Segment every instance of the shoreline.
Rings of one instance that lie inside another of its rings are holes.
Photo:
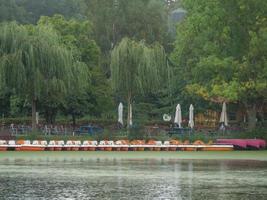
[[[267,161],[267,150],[262,150],[258,151],[231,151],[227,152],[223,151],[215,151],[203,152],[199,151],[189,152],[184,151],[168,152],[150,152],[152,151],[134,152],[130,151],[126,152],[118,152],[114,151],[110,152],[99,151],[89,152],[85,152],[65,151],[51,152],[47,151],[43,152],[28,152],[16,151],[0,152],[0,162],[11,160],[41,160],[39,159],[48,160],[66,160],[64,159],[71,160],[79,160],[102,159],[165,159],[188,160],[248,160],[263,161]]]

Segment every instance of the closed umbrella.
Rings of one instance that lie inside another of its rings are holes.
[[[123,105],[121,102],[118,107],[118,121],[122,126],[123,124]]]
[[[130,107],[129,112],[130,110],[129,117],[130,115],[129,121],[129,125],[132,126],[133,125],[132,118],[132,104],[130,104]]]
[[[176,110],[174,122],[176,125],[177,123],[180,129],[181,127],[182,120],[181,109],[180,104],[179,103],[176,107]]]
[[[220,119],[220,123],[222,123],[226,126],[228,126],[228,120],[227,115],[226,104],[224,101],[221,114]]]
[[[188,125],[192,130],[194,126],[194,115],[193,111],[194,113],[194,108],[192,104],[191,103],[189,110],[189,123]]]
[[[39,112],[36,112],[36,123],[38,126],[39,122]]]

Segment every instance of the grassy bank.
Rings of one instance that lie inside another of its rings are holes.
[[[143,152],[105,152],[101,151],[91,152],[69,152],[65,151],[57,152],[0,152],[0,161],[4,161],[9,160],[9,161],[24,160],[28,160],[32,161],[36,160],[51,161],[64,161],[69,160],[80,161],[94,159],[194,159],[229,160],[254,160],[267,161],[267,150],[263,151],[243,151],[221,152],[203,152],[199,151],[195,152],[184,152],[179,151],[175,152],[151,152],[147,151]]]

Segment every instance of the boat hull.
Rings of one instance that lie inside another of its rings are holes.
[[[15,150],[18,151],[44,151],[45,149],[45,147],[41,147],[29,146],[22,146],[20,147],[16,147]]]
[[[170,147],[169,146],[168,151],[176,151],[177,149],[177,147]]]
[[[88,151],[96,151],[96,147],[90,147],[89,146]]]
[[[0,151],[7,151],[7,147],[0,147]]]
[[[128,151],[130,149],[127,147],[121,147],[120,151]]]
[[[233,151],[234,149],[230,147],[206,147],[202,148],[202,151]]]
[[[106,147],[105,146],[104,151],[112,151],[112,147]]]
[[[161,151],[161,147],[155,147],[154,146],[153,151]]]
[[[84,151],[95,151],[96,149],[96,147],[82,147],[81,150]]]
[[[161,151],[161,147],[147,147],[147,150],[150,151]]]
[[[187,147],[183,149],[185,150],[183,151],[196,151],[197,149],[198,148],[191,147]]]
[[[71,150],[74,151],[79,151],[79,147],[72,147]]]
[[[143,147],[137,147],[137,151],[144,151],[146,149]]]
[[[161,150],[164,151],[169,151],[169,148],[167,147],[162,147]]]
[[[50,151],[55,151],[55,148],[53,147],[48,147],[47,150]]]
[[[71,151],[72,149],[72,147],[64,147],[63,150],[67,151]]]
[[[122,148],[120,147],[116,147],[115,146],[114,151],[121,151]]]
[[[98,149],[101,151],[112,151],[112,147],[99,147]]]

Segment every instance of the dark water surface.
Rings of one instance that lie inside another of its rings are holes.
[[[61,158],[51,159],[47,157],[33,158],[0,159],[0,199],[53,199],[115,199],[125,199],[129,200],[134,199],[182,199],[213,200],[217,199],[224,200],[244,200],[248,199],[263,200],[267,200],[267,161],[225,160],[182,160],[170,158],[162,158],[158,159],[148,158],[98,158],[97,156],[90,158],[84,158],[80,157],[76,159],[63,154]]]

